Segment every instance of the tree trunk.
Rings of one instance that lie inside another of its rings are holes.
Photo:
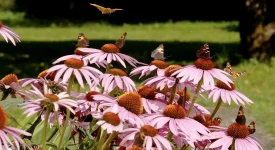
[[[242,9],[241,8],[240,26],[241,48],[242,53],[245,58],[255,58],[262,62],[269,62],[270,59],[275,50],[275,22],[274,15],[275,5],[274,0],[241,0],[242,5],[241,3]]]

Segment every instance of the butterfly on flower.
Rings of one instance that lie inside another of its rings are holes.
[[[117,40],[115,44],[116,45],[120,48],[122,48],[125,44],[125,40],[127,33],[128,32],[124,32],[122,36],[121,35],[120,39]]]
[[[255,122],[253,121],[248,125],[249,133],[252,134],[256,131],[255,125]]]
[[[225,71],[230,74],[234,79],[235,77],[235,79],[240,77],[246,73],[246,71],[237,72],[233,72],[232,69],[231,65],[228,61],[225,69],[224,67],[224,71]]]
[[[164,45],[162,44],[160,44],[156,49],[151,52],[151,57],[155,59],[156,60],[164,60],[165,59],[164,54]]]
[[[197,49],[196,56],[203,59],[207,59],[208,60],[213,58],[210,56],[210,51],[209,46],[206,42],[206,44],[202,45],[198,51]]]

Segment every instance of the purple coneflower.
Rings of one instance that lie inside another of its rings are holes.
[[[154,60],[148,65],[142,66],[134,68],[130,73],[130,76],[132,76],[140,74],[140,77],[138,78],[143,78],[141,77],[146,76],[153,73],[157,73],[158,76],[163,76],[165,71],[165,68],[168,66],[166,62],[162,60]]]
[[[122,122],[127,121],[133,125],[140,125],[142,122],[138,115],[142,114],[143,112],[143,107],[142,98],[138,93],[134,92],[127,92],[116,98],[111,97],[106,95],[95,95],[93,96],[94,100],[96,100],[100,102],[99,107],[99,109],[105,107],[109,107],[104,111],[109,112],[113,112],[118,114]]]
[[[19,84],[18,77],[14,74],[9,74],[7,75],[3,78],[0,80],[0,91],[2,91],[3,92],[1,100],[5,100],[10,94],[12,98],[16,98],[17,93],[21,98],[25,99],[29,99],[29,98],[24,92],[22,88]]]
[[[128,62],[131,65],[135,67],[138,62],[137,60],[127,55],[120,53],[120,48],[115,44],[106,44],[101,47],[101,50],[97,49],[89,48],[79,48],[79,50],[83,52],[89,53],[91,53],[83,58],[84,61],[88,61],[92,64],[96,62],[100,63],[103,61],[107,61],[108,65],[109,64],[113,61],[116,61],[122,64],[125,69],[126,67],[126,65],[124,61]]]
[[[135,83],[132,80],[132,79],[127,76],[127,72],[126,74],[123,70],[116,68],[112,68],[105,74],[101,75],[100,80],[101,80],[101,84],[104,89],[105,92],[109,93],[115,89],[115,88],[119,88],[121,91],[125,92],[129,92],[136,91]]]
[[[9,27],[5,25],[0,21],[0,33],[4,38],[7,43],[8,43],[8,39],[9,40],[13,43],[14,47],[16,44],[16,42],[21,42],[18,35],[10,28]]]
[[[39,89],[38,90],[35,86],[31,85],[33,89],[33,90],[26,91],[30,94],[36,98],[34,99],[28,100],[21,104],[18,104],[22,107],[20,108],[26,108],[26,109],[23,113],[23,114],[27,114],[27,117],[37,113],[43,111],[43,112],[41,116],[42,121],[45,117],[45,108],[47,107],[49,107],[53,110],[50,110],[50,117],[48,121],[51,124],[53,124],[54,120],[53,119],[55,115],[55,112],[57,112],[59,116],[60,108],[63,107],[64,107],[68,109],[74,114],[75,114],[73,107],[77,107],[78,105],[76,101],[70,99],[68,94],[66,92],[62,92],[58,94],[52,94],[45,84],[44,85],[44,90],[43,94]]]
[[[105,111],[104,110],[103,114],[99,112],[92,113],[93,117],[97,119],[99,119],[96,124],[102,128],[102,129],[107,131],[108,134],[110,134],[114,131],[119,133],[123,131],[123,124],[120,118],[117,113]]]
[[[186,112],[184,108],[182,106],[174,104],[170,104],[160,113],[155,113],[150,115],[145,118],[149,121],[150,121],[150,124],[159,128],[163,127],[165,124],[169,124],[169,128],[172,133],[177,136],[179,133],[180,130],[185,136],[186,137],[193,139],[198,139],[200,138],[200,134],[206,134],[210,131],[207,128],[195,120],[188,117],[186,117]]]
[[[91,53],[87,52],[83,52],[78,49],[82,47],[79,47],[75,49],[74,54],[63,56],[54,61],[52,64],[56,64],[71,58],[80,59],[82,60],[84,56],[85,56],[87,55]],[[105,61],[99,61],[101,62],[97,61],[99,62],[94,62],[95,65],[97,65],[97,67],[101,67],[100,66],[105,68],[107,64],[107,62]],[[88,62],[86,61],[84,61],[84,63],[86,66]]]
[[[54,71],[56,71],[56,73],[54,81],[57,82],[63,74],[62,82],[65,83],[67,82],[72,75],[74,75],[76,78],[81,87],[84,88],[84,85],[82,75],[91,89],[92,88],[98,85],[99,81],[99,78],[102,73],[102,72],[95,68],[88,66],[84,64],[83,60],[74,58],[70,58],[66,60],[65,60],[64,64],[62,64],[56,65],[50,68],[49,68],[47,72],[50,73]]]
[[[9,149],[10,146],[12,149],[16,149],[20,150],[20,145],[21,145],[25,148],[26,145],[22,138],[21,139],[20,134],[27,136],[31,136],[32,134],[29,133],[23,130],[22,130],[12,127],[7,126],[8,124],[8,118],[5,111],[1,105],[0,106],[0,149]],[[12,142],[10,139],[11,137],[13,140]]]
[[[189,65],[185,66],[180,69],[176,70],[172,75],[179,79],[179,82],[191,81],[195,84],[196,84],[200,83],[198,82],[203,79],[203,86],[207,86],[214,87],[215,85],[214,78],[220,80],[229,86],[231,85],[228,83],[233,83],[229,77],[227,77],[231,75],[224,71],[223,70],[214,68],[214,64],[211,59],[213,59],[209,56],[210,54],[209,48],[208,44],[205,44],[198,50],[197,55],[199,57],[194,63],[194,65]]]
[[[155,96],[157,93],[154,89],[148,86],[141,86],[137,91],[140,96],[142,97],[142,101],[143,105],[145,111],[150,114],[150,113],[157,112],[164,109],[167,105],[168,102],[166,101],[160,100],[155,98]]]
[[[72,93],[71,95],[72,97],[76,97],[77,103],[78,101],[78,106],[75,110],[76,113],[79,113],[80,116],[86,116],[91,114],[91,112],[96,111],[98,106],[98,104],[95,100],[94,102],[93,96],[96,95],[100,94],[99,92],[95,91],[90,91],[85,94],[83,93]]]
[[[167,139],[160,135],[158,129],[148,124],[142,124],[142,126],[134,128],[128,128],[123,130],[124,137],[120,143],[121,146],[130,147],[133,145],[138,145],[136,146],[142,147],[147,150],[155,149],[162,150],[172,150],[172,145]]]
[[[251,122],[247,127],[246,124],[246,119],[243,111],[243,107],[241,106],[240,105],[239,110],[239,111],[234,123],[233,123],[227,128],[216,126],[210,126],[210,129],[212,132],[205,135],[203,137],[207,139],[217,139],[208,147],[211,148],[231,149],[233,146],[235,150],[264,150],[258,142],[258,138],[251,136],[256,130],[255,126],[255,122]]]
[[[225,103],[231,104],[231,100],[232,100],[238,105],[243,104],[241,105],[245,105],[245,102],[249,104],[254,102],[241,93],[235,90],[235,85],[231,83],[230,82],[230,87],[228,86],[223,82],[219,80],[218,80],[215,87],[210,92],[208,96],[209,98],[213,97],[213,102],[216,102],[219,98]]]
[[[162,90],[167,86],[168,88],[172,88],[176,83],[177,85],[177,81],[176,78],[171,76],[171,75],[175,69],[181,68],[181,66],[179,65],[171,65],[169,66],[165,69],[164,74],[163,76],[155,76],[145,80],[145,81],[142,82],[142,84],[148,86],[152,87],[156,87],[156,89],[158,89]]]

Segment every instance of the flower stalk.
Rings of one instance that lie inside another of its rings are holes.
[[[191,113],[194,106],[194,104],[197,98],[197,96],[201,88],[203,82],[203,78],[202,77],[198,83],[196,91],[192,99],[191,104],[188,111],[186,116],[187,116],[188,118]]]
[[[47,149],[46,146],[47,133],[48,125],[48,121],[50,113],[50,110],[51,112],[49,105],[46,109],[46,114],[44,122],[44,130],[42,140],[42,147],[43,149]]]
[[[214,119],[213,118],[216,114],[222,103],[222,99],[220,97],[210,117],[210,120]]]
[[[112,141],[116,136],[118,133],[114,131],[113,131],[106,141],[105,142],[102,147],[101,150],[104,150],[109,149],[110,145]]]

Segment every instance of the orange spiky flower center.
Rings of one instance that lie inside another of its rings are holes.
[[[202,115],[203,114],[197,114],[197,115],[193,117],[193,119],[199,122],[205,126],[207,127],[210,126],[219,126],[222,121],[223,120],[219,117],[217,117],[215,118],[210,120],[210,116],[209,114],[205,114],[204,117],[204,119]]]
[[[118,115],[112,112],[106,112],[103,116],[103,118],[102,119],[106,121],[108,123],[114,126],[116,126],[120,124],[120,119]]]
[[[205,70],[212,70],[210,69],[214,68],[214,64],[211,59],[208,59],[198,58],[194,63],[195,66],[200,69]]]
[[[152,88],[148,86],[142,86],[137,90],[138,94],[139,94],[143,97],[147,99],[154,99],[156,94],[155,90]]]
[[[217,87],[223,89],[230,91],[234,90],[235,89],[235,85],[234,84],[229,82],[229,83],[231,87],[230,87],[223,82],[219,80],[218,80],[216,84]]]
[[[129,148],[126,150],[145,150],[143,148],[138,146],[134,144],[135,145],[133,145]]]
[[[170,77],[172,73],[173,74],[177,69],[183,68],[179,65],[172,65],[168,66],[165,70],[165,76]]]
[[[113,44],[104,44],[101,48],[102,51],[106,53],[119,53],[120,51],[119,47],[117,45]]]
[[[150,65],[154,65],[160,69],[164,69],[168,66],[166,62],[162,60],[153,60],[150,64]]]
[[[0,130],[4,129],[7,125],[8,123],[8,118],[5,111],[1,105],[0,106]]]
[[[86,100],[89,101],[94,101],[93,96],[94,95],[96,95],[101,94],[99,92],[95,91],[91,91],[87,93],[86,96]]]
[[[56,71],[52,72],[47,75],[48,72],[47,71],[48,69],[45,70],[39,73],[40,74],[36,77],[39,79],[40,78],[44,78],[46,75],[46,79],[48,79],[52,81],[54,80],[56,73]]]
[[[164,110],[163,114],[168,117],[178,119],[182,119],[186,116],[186,112],[183,108],[182,106],[175,104],[171,104],[167,105],[164,109]]]
[[[246,125],[242,125],[236,122],[232,124],[228,127],[227,131],[227,135],[232,137],[235,138],[246,138],[249,134],[249,130],[247,126]]]
[[[48,98],[51,102],[56,102],[60,99],[59,98],[57,95],[53,94],[44,94],[44,97]]]
[[[109,70],[108,73],[113,75],[120,76],[127,76],[127,73],[120,69],[116,68],[113,68]]]
[[[158,134],[158,130],[155,128],[149,125],[144,125],[140,128],[140,132],[144,133],[146,136],[154,137],[155,136]]]
[[[126,150],[126,147],[122,146],[118,146],[120,147],[116,150]],[[128,148],[128,150],[129,150],[129,149]]]
[[[0,20],[0,28],[4,25]]]
[[[18,77],[14,74],[9,74],[7,75],[3,78],[1,80],[5,85],[9,85],[14,82],[18,84],[19,86]]]
[[[91,53],[88,52],[85,52],[81,51],[77,48],[74,50],[74,54],[84,56]]]
[[[84,66],[84,62],[82,60],[74,58],[70,58],[66,60],[64,61],[66,62],[64,62],[66,66],[71,68],[78,69],[79,69]]]
[[[142,97],[136,92],[127,92],[123,94],[118,98],[118,104],[122,107],[123,107],[127,110],[137,115],[141,114],[143,111]]]

